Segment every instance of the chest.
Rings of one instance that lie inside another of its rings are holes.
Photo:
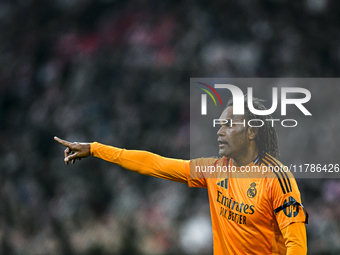
[[[260,222],[265,221],[272,217],[272,204],[267,191],[266,183],[264,179],[256,179],[240,178],[236,179],[230,178],[218,179],[210,180],[208,189],[211,206],[219,220],[226,220],[231,222],[234,224],[240,224],[255,225]]]

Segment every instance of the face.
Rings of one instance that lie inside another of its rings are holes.
[[[219,154],[226,157],[237,158],[242,157],[242,155],[246,155],[247,151],[249,147],[249,141],[247,133],[247,127],[244,127],[243,122],[244,119],[243,116],[237,115],[233,116],[233,108],[234,107],[230,106],[221,113],[220,119],[225,119],[229,122],[226,124],[222,124],[220,128],[217,133],[218,137],[219,147]],[[235,122],[241,122],[241,124],[235,124]],[[232,119],[232,126],[229,124]]]

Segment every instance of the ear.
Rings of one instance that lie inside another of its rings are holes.
[[[248,127],[247,133],[249,141],[250,139],[251,141],[255,139],[257,135],[257,131],[258,131],[256,127]]]

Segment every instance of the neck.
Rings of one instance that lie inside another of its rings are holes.
[[[253,147],[249,149],[245,153],[239,156],[233,158],[233,165],[237,167],[244,166],[248,165],[249,164],[255,160],[258,155],[258,151],[257,147]]]

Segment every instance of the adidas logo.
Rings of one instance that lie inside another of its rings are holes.
[[[217,186],[219,186],[226,189],[228,188],[228,178],[224,179],[226,180],[222,180],[222,181],[217,183]]]

